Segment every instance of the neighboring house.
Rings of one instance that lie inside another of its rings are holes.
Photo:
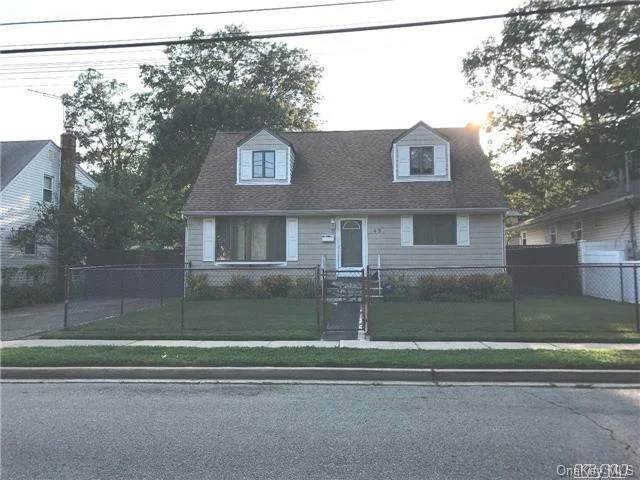
[[[215,137],[183,212],[187,220],[185,258],[195,267],[223,268],[229,265],[280,265],[309,267],[318,265],[324,256],[328,270],[359,271],[366,265],[376,266],[379,255],[382,268],[441,266],[504,265],[504,215],[506,207],[502,194],[479,143],[476,127],[434,129],[421,122],[407,130],[320,131],[277,133],[264,128],[255,132],[218,132]]]
[[[587,197],[571,205],[551,211],[545,214],[525,221],[508,229],[509,245],[567,244],[582,240],[593,242],[606,242],[613,249],[631,252],[631,245],[636,244],[640,229],[640,216],[638,210],[640,206],[640,179],[629,183],[629,189],[623,184]]]
[[[25,225],[33,224],[37,217],[38,203],[47,203],[58,204],[59,199],[61,172],[61,150],[53,141],[49,140],[0,142],[1,179],[0,200],[0,242],[2,266],[21,267],[28,264],[45,263],[54,268],[57,254],[52,247],[33,243],[22,248],[11,243],[10,238],[12,230]],[[77,165],[75,175],[77,188],[95,188],[96,182],[91,176]]]

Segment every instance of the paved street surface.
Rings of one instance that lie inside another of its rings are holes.
[[[557,468],[578,463],[632,464],[638,478],[640,439],[640,389],[589,389],[461,386],[457,387],[316,385],[53,383],[44,384],[6,383],[2,385],[1,475],[3,479],[238,479],[243,478],[276,479],[558,479]]]

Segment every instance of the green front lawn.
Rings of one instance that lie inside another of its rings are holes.
[[[516,304],[516,324],[514,329],[512,302],[479,302],[473,303],[406,301],[374,303],[370,314],[371,338],[375,340],[495,340],[528,340],[621,341],[640,341],[640,335],[636,332],[635,305],[626,304],[586,297],[560,296],[533,296],[519,299]]]
[[[452,350],[440,351],[327,348],[304,347],[298,348],[200,348],[166,347],[21,347],[2,350],[2,367],[118,366],[164,366],[168,367],[261,366],[407,368],[536,368],[611,369],[640,369],[640,353],[630,350]]]
[[[43,338],[112,339],[166,339],[231,340],[315,340],[320,338],[321,333],[316,321],[316,307],[314,299],[272,298],[270,299],[234,299],[210,301],[186,301],[184,308],[184,330],[181,330],[181,320],[180,303],[170,304],[159,308],[127,313],[122,316],[98,321],[45,334]]]

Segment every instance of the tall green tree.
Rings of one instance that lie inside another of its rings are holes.
[[[127,85],[112,79],[106,79],[102,73],[93,69],[89,69],[79,75],[74,84],[75,92],[63,95],[63,103],[65,107],[65,125],[76,133],[83,161],[93,166],[99,175],[117,175],[122,172],[138,170],[145,155],[144,128],[141,116],[138,112],[135,96],[128,91]]]
[[[490,38],[466,56],[463,62],[463,71],[473,92],[473,100],[496,105],[489,127],[502,132],[506,140],[494,154],[514,153],[521,158],[520,162],[505,168],[499,175],[512,207],[535,213],[557,207],[605,186],[623,164],[625,152],[639,148],[640,106],[640,7],[630,7],[576,11],[524,17],[511,17],[504,22],[501,39]],[[578,0],[530,0],[521,10],[537,9],[586,3]]]
[[[141,78],[147,90],[140,97],[141,105],[147,106],[153,139],[149,154],[148,169],[152,172],[161,169],[169,173],[174,188],[186,193],[193,184],[215,133],[219,130],[248,130],[264,126],[280,130],[315,129],[315,106],[318,100],[317,90],[321,69],[304,50],[289,47],[284,44],[244,40],[228,42],[218,40],[224,37],[245,35],[249,33],[238,26],[230,26],[209,36],[199,29],[193,32],[191,39],[210,39],[210,42],[168,47],[165,51],[169,61],[166,66],[142,65]]]

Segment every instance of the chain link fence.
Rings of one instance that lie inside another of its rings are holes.
[[[179,265],[122,265],[101,267],[70,267],[67,272],[64,325],[67,329],[65,335],[81,338],[173,338],[228,339],[238,338],[301,339],[318,338],[321,320],[319,272],[318,268],[294,268],[286,267],[270,268],[230,267],[205,269]]]
[[[464,267],[397,268],[369,268],[348,278],[320,268],[266,267],[229,267],[204,269],[178,265],[149,265],[69,268],[67,273],[64,330],[62,336],[74,338],[107,338],[160,339],[181,338],[221,340],[243,339],[262,340],[319,339],[332,318],[332,313],[340,302],[359,303],[359,319],[355,324],[375,340],[472,339],[509,337],[515,331],[533,339],[546,333],[557,333],[557,338],[576,339],[587,338],[586,333],[606,332],[623,335],[640,331],[638,264],[619,264]]]
[[[640,332],[640,315],[638,301],[638,267],[630,264],[611,265],[595,264],[591,265],[546,265],[524,266],[406,268],[400,269],[370,269],[369,273],[373,303],[369,308],[372,337],[378,339],[413,339],[447,337],[472,338],[482,332],[523,332],[538,333],[564,332],[569,339],[572,333],[616,332]]]

